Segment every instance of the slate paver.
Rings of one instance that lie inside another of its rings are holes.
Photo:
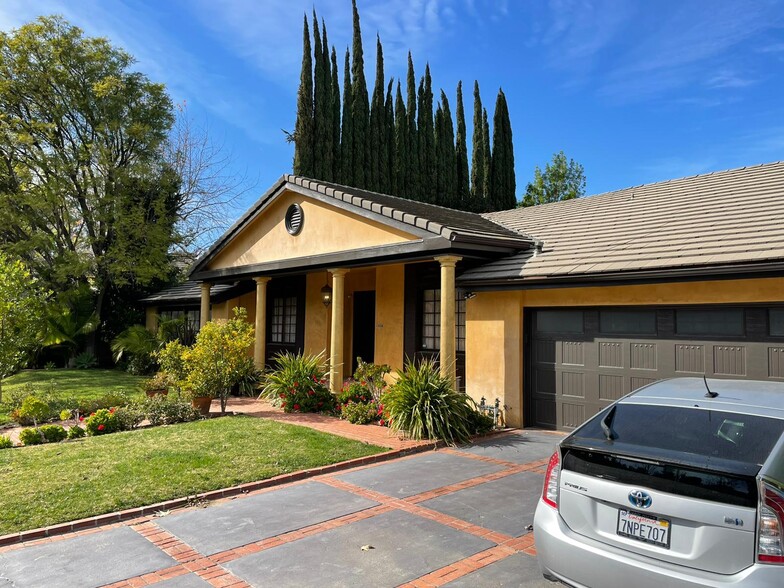
[[[522,472],[422,502],[421,506],[443,513],[491,530],[517,537],[528,533],[526,527],[532,524],[535,510],[542,488],[542,475],[530,472]]]
[[[252,496],[238,498],[230,502],[157,519],[157,524],[203,554],[210,555],[363,510],[377,505],[378,503],[318,482],[309,482],[304,484],[284,488]]]
[[[530,462],[549,458],[555,449],[556,444],[562,437],[557,435],[533,431],[525,431],[518,433],[495,437],[467,446],[458,448],[459,451],[506,461],[518,464],[525,464]]]
[[[517,553],[444,585],[444,588],[499,588],[503,587],[538,588],[554,588],[559,585],[543,579],[536,558],[522,553]]]
[[[417,578],[429,572],[494,546],[492,542],[402,511],[392,511],[238,559],[223,565],[232,573],[254,586],[273,586],[277,588],[311,586],[328,587],[392,587]],[[373,549],[363,551],[361,546],[372,545]]]
[[[176,561],[129,527],[120,527],[113,529],[0,554],[0,586],[12,586],[16,588],[70,588],[77,586],[84,588],[92,588],[116,582],[176,565]]]
[[[476,477],[493,473],[503,470],[503,466],[488,463],[452,454],[435,452],[418,455],[412,458],[388,463],[337,476],[337,478],[355,485],[382,493],[391,497],[404,498]]]
[[[152,584],[153,588],[211,588],[211,584],[201,578],[195,574],[191,573]]]

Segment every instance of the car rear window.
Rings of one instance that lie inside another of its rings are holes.
[[[571,438],[576,443],[592,440],[604,446],[610,445],[650,457],[660,456],[665,459],[688,462],[692,465],[746,473],[757,472],[784,431],[784,421],[779,419],[698,408],[643,405],[622,403],[615,405],[614,415],[608,420],[608,411],[603,411],[575,433]],[[602,426],[602,421],[611,429],[613,439],[610,443]]]

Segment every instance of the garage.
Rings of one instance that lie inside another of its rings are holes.
[[[525,425],[562,430],[571,430],[612,402],[633,390],[659,379],[675,377],[700,377],[732,379],[784,380],[784,307],[703,305],[676,307],[628,307],[562,308],[527,310],[524,315],[525,332]]]

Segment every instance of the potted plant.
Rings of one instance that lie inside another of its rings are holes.
[[[151,378],[143,382],[143,387],[147,396],[152,397],[159,395],[167,395],[170,383],[168,376],[162,372],[158,372]]]
[[[190,397],[192,406],[199,411],[202,416],[206,416],[209,415],[212,401],[216,395],[203,391],[197,391],[192,389],[188,389],[184,392]]]

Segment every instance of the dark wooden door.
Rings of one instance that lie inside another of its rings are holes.
[[[352,373],[357,369],[357,357],[361,357],[364,362],[374,362],[375,330],[375,291],[361,291],[354,293],[353,311],[352,362]]]

